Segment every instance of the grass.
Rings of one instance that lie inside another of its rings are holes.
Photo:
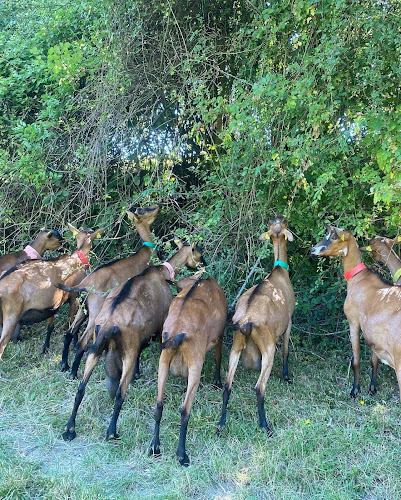
[[[0,379],[0,499],[7,499],[196,499],[401,499],[401,476],[399,470],[399,452],[401,440],[397,382],[393,369],[383,365],[379,367],[379,393],[374,397],[367,394],[369,379],[369,351],[365,349],[362,362],[362,394],[356,401],[350,399],[351,377],[348,373],[350,349],[349,343],[334,347],[328,343],[309,349],[294,342],[290,355],[290,371],[293,382],[290,386],[281,380],[281,356],[277,355],[267,390],[265,407],[275,435],[270,440],[258,429],[255,389],[257,374],[238,368],[229,405],[227,426],[218,438],[215,431],[222,405],[222,391],[212,388],[213,354],[209,353],[189,423],[187,449],[191,462],[188,468],[180,467],[175,456],[178,439],[180,417],[179,410],[185,390],[185,381],[169,376],[161,429],[162,456],[156,459],[146,456],[154,425],[153,413],[156,396],[158,347],[155,343],[143,353],[142,378],[131,386],[120,416],[118,429],[121,440],[108,443],[103,439],[114,407],[105,390],[104,366],[98,366],[91,379],[77,418],[77,438],[72,442],[64,442],[61,437],[72,408],[79,381],[71,381],[58,368],[62,343],[62,323],[59,319],[58,333],[53,338],[50,354],[40,356],[44,325],[36,325],[23,333],[25,340],[17,345],[9,344],[0,365],[4,373]],[[228,334],[223,359],[223,369],[227,367],[230,339]]]

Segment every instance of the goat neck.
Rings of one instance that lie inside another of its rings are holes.
[[[401,285],[401,260],[391,248],[385,261],[383,261],[383,264],[387,266],[394,280],[394,284]]]
[[[274,260],[275,262],[279,261],[283,262],[288,265],[287,254],[287,249],[286,240],[284,234],[280,234],[279,236],[275,237],[273,235],[272,240],[274,252]]]
[[[344,271],[344,275],[345,274],[353,269],[357,266],[362,263],[362,259],[360,251],[356,240],[354,236],[349,233],[349,239],[343,243],[348,243],[344,247],[344,251],[342,257],[342,262]]]
[[[375,261],[385,265],[389,270],[393,278],[394,284],[401,285],[401,259],[397,255],[392,248],[392,246],[396,241],[398,244],[398,238],[392,240],[384,237],[376,236],[369,241],[369,246],[365,247],[364,250],[369,251],[371,256]]]
[[[173,278],[168,267],[171,266],[173,269],[175,274],[180,270],[186,265],[192,268],[196,268],[200,261],[200,255],[198,251],[189,245],[183,245],[176,254],[174,254],[172,258],[167,261],[168,266],[162,265],[162,270],[167,280],[172,280]]]

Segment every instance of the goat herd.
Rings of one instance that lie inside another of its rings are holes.
[[[63,435],[64,440],[74,440],[76,416],[91,374],[104,350],[108,393],[115,402],[114,411],[106,435],[107,439],[117,438],[117,421],[130,381],[139,375],[139,358],[142,350],[157,333],[162,333],[154,432],[149,454],[160,455],[159,429],[163,410],[163,397],[169,370],[175,375],[187,377],[187,391],[181,411],[181,423],[177,456],[181,465],[190,465],[185,449],[186,435],[190,412],[199,383],[206,352],[215,345],[215,384],[221,387],[220,372],[223,333],[227,317],[227,303],[223,290],[213,278],[201,279],[199,272],[176,283],[179,294],[173,299],[169,284],[174,281],[177,272],[185,266],[195,269],[203,262],[201,251],[196,245],[185,245],[176,240],[178,250],[170,260],[158,266],[150,265],[151,254],[156,247],[150,229],[159,211],[159,204],[126,213],[134,223],[142,242],[142,247],[134,254],[99,267],[89,274],[85,272],[89,267],[88,256],[94,240],[104,232],[103,227],[95,231],[78,229],[68,224],[77,242],[77,251],[51,260],[41,260],[45,251],[58,249],[64,240],[56,230],[42,230],[33,242],[22,251],[0,257],[0,292],[2,329],[0,341],[0,357],[11,338],[18,338],[20,326],[49,319],[44,351],[48,349],[56,311],[68,301],[70,309],[70,326],[65,335],[61,366],[62,371],[69,371],[68,357],[71,340],[76,338],[76,351],[70,374],[71,378],[76,378],[80,362],[93,335],[94,342],[88,352],[83,377],[76,395],[73,410]],[[349,324],[353,355],[352,360],[354,378],[351,396],[355,397],[359,390],[360,330],[372,351],[370,393],[376,393],[376,374],[379,359],[394,368],[401,389],[401,347],[399,327],[401,316],[401,261],[392,249],[393,244],[401,240],[375,237],[366,248],[376,261],[386,264],[393,276],[395,285],[386,282],[362,263],[360,250],[354,237],[347,231],[331,226],[328,235],[310,251],[314,256],[341,256],[348,287],[344,308]],[[242,352],[244,367],[261,371],[256,386],[259,423],[268,436],[272,435],[264,409],[265,387],[271,371],[277,342],[283,335],[283,378],[288,381],[288,347],[295,301],[289,274],[286,243],[294,239],[284,218],[278,216],[269,223],[269,230],[261,235],[258,240],[271,240],[274,248],[274,268],[267,277],[241,295],[237,302],[232,322],[233,340],[224,392],[222,413],[218,428],[222,429],[226,422],[227,406],[236,369]],[[86,291],[85,306],[80,308],[77,297]],[[78,331],[87,319],[87,327],[78,342]]]

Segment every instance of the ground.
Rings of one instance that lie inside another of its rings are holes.
[[[185,389],[185,381],[170,377],[166,389],[165,408],[161,424],[161,458],[147,457],[154,424],[153,413],[156,396],[158,344],[153,344],[144,354],[142,378],[131,385],[119,419],[120,440],[106,443],[104,436],[114,407],[106,392],[103,363],[99,364],[90,381],[77,418],[77,439],[65,443],[61,436],[71,411],[79,381],[72,381],[58,369],[62,345],[63,317],[53,337],[50,352],[44,356],[40,355],[45,325],[38,325],[23,332],[23,343],[8,345],[1,362],[0,395],[0,499],[185,499],[189,498],[204,499],[401,499],[401,475],[399,471],[400,427],[400,409],[395,373],[390,367],[379,365],[379,390],[376,396],[367,395],[370,374],[369,350],[363,346],[361,395],[355,401],[348,397],[353,377],[349,370],[350,347],[347,338],[332,345],[327,340],[312,347],[307,338],[301,343],[294,337],[290,353],[290,372],[293,383],[289,385],[281,379],[281,354],[277,352],[272,374],[267,386],[265,408],[275,436],[269,440],[257,427],[257,412],[254,388],[258,373],[238,369],[228,409],[227,427],[217,437],[216,430],[222,403],[222,391],[212,387],[213,371],[213,355],[208,356],[188,427],[187,451],[191,461],[190,468],[180,467],[175,456],[178,440],[180,416],[179,411]],[[223,373],[227,366],[231,336],[227,331],[223,356]]]

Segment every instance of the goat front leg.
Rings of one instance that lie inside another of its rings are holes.
[[[72,339],[76,337],[80,328],[85,320],[87,316],[81,308],[77,314],[72,324],[67,331],[64,338],[64,343],[62,355],[62,359],[60,364],[60,368],[62,372],[68,371],[69,369],[68,361],[69,347],[71,343]]]
[[[350,323],[349,321],[350,325],[350,338],[352,346],[352,352],[351,365],[353,369],[354,378],[353,381],[353,386],[350,393],[350,396],[355,399],[360,390],[360,384],[359,386],[360,376],[360,339],[359,335],[360,331],[360,327],[359,323]]]
[[[158,391],[157,402],[154,414],[155,422],[154,432],[151,444],[148,453],[149,455],[160,456],[160,426],[163,410],[163,401],[165,388],[168,376],[169,367],[172,359],[176,352],[174,349],[166,349],[162,351],[159,362],[158,375]]]
[[[12,336],[19,322],[20,316],[20,310],[16,313],[6,315],[3,311],[3,327],[0,340],[0,360],[2,355]]]
[[[12,338],[12,342],[15,343],[21,342],[22,340],[20,335],[21,327],[20,323],[18,323],[13,333]]]
[[[377,372],[379,357],[373,352],[372,351],[371,362],[372,371],[371,375],[371,379],[369,387],[369,393],[374,396],[377,392]]]
[[[123,359],[122,373],[120,383],[116,393],[115,404],[113,414],[108,428],[106,434],[106,440],[119,439],[119,435],[117,433],[117,421],[123,404],[125,399],[128,386],[133,376],[135,365],[136,358],[139,350],[135,350],[135,351],[131,357]]]
[[[283,370],[282,372],[283,378],[286,382],[291,383],[288,372],[288,361],[289,345],[289,341],[292,324],[292,320],[290,319],[288,326],[284,334],[283,339]]]
[[[75,427],[76,415],[85,393],[86,386],[93,371],[99,359],[101,353],[97,352],[91,352],[88,356],[85,366],[85,369],[83,379],[80,384],[75,398],[73,410],[71,415],[68,421],[66,427],[66,431],[62,434],[64,441],[69,441],[73,440],[76,436]]]
[[[46,332],[46,336],[44,344],[43,343],[42,354],[43,354],[47,353],[49,349],[50,345],[50,338],[55,326],[55,317],[53,314],[53,316],[49,318]]]
[[[89,319],[89,321],[84,332],[78,342],[76,348],[76,352],[70,373],[70,379],[76,379],[81,360],[85,352],[85,350],[94,331],[95,325],[95,319]]]
[[[223,336],[221,335],[215,347],[215,364],[214,381],[214,385],[219,388],[222,388],[221,379],[221,368],[222,350]]]
[[[241,354],[246,345],[246,338],[239,330],[234,331],[233,338],[233,343],[232,348],[230,353],[229,362],[228,372],[223,394],[223,404],[221,417],[217,427],[219,432],[223,429],[226,423],[227,413],[227,408],[228,402],[230,397],[233,380],[238,364]]]
[[[188,379],[186,396],[182,407],[181,408],[181,420],[179,442],[176,454],[180,464],[184,466],[189,466],[190,462],[189,458],[186,452],[186,439],[188,422],[189,422],[191,408],[199,385],[204,359],[202,358],[198,358],[195,364],[188,367]]]

